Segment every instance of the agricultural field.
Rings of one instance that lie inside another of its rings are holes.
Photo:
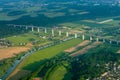
[[[48,55],[46,51],[45,50],[51,49],[51,51],[50,53],[54,53],[54,50],[52,50],[54,47],[58,50],[58,45],[51,47],[35,53],[24,60],[22,64],[20,66],[23,66],[23,68],[21,67],[21,69],[25,70],[32,71],[31,77],[29,76],[28,76],[23,79],[28,79],[26,78],[32,79],[38,77],[43,78],[45,80],[50,80],[58,78],[56,79],[60,80],[63,79],[68,80],[66,79],[72,80],[72,78],[75,78],[86,79],[86,78],[88,76],[84,74],[84,72],[79,73],[79,72],[75,74],[80,76],[76,77],[74,73],[75,73],[74,70],[78,70],[80,69],[81,71],[81,68],[75,66],[83,63],[80,62],[79,64],[79,60],[82,61],[86,62],[86,64],[81,65],[81,67],[86,67],[84,66],[88,63],[87,62],[88,60],[91,64],[94,60],[95,62],[95,64],[102,64],[101,67],[103,67],[105,63],[108,63],[109,59],[112,61],[114,61],[115,60],[109,57],[113,55],[115,56],[116,54],[117,63],[119,63],[119,58],[120,54],[119,56],[117,52],[118,51],[120,47],[118,46],[106,44],[100,44],[95,46],[94,42],[93,44],[89,44],[83,47],[79,48],[76,49],[79,49],[72,53],[67,53],[67,54],[63,52],[60,54],[62,55],[53,54],[48,57],[46,56]],[[93,78],[100,76],[98,75],[104,72],[105,70],[104,68],[102,71],[100,67],[97,67],[99,68],[95,68],[100,70],[99,74],[97,70],[97,72],[92,72],[93,74],[97,74],[92,76],[94,77]],[[79,50],[83,51],[81,50],[88,47],[89,46],[91,46],[91,48],[89,47],[91,49],[87,49],[87,51],[85,51],[83,55],[79,54]],[[72,56],[69,54],[75,54],[77,53],[80,55],[74,55],[73,58],[68,57],[69,55]],[[88,69],[90,68],[86,66],[88,71],[89,70],[90,70],[90,74],[89,72],[88,74],[90,77],[91,75],[91,70],[92,69]],[[104,59],[106,54],[109,56],[105,61],[101,59]],[[43,65],[41,61],[42,59],[47,59],[42,61],[45,63]],[[18,75],[17,73],[16,75],[10,78],[14,80],[14,77]],[[69,48],[67,44],[66,49],[70,49],[70,45]],[[59,53],[64,50],[64,49],[61,48],[61,51],[57,52]],[[41,54],[41,57],[39,58],[37,58],[38,54],[40,56]],[[67,41],[64,45],[70,42],[71,41]],[[37,66],[33,68],[33,67],[31,69],[31,65],[32,66]],[[104,52],[103,48],[106,48],[105,52]],[[44,57],[42,54],[42,53],[46,54]],[[62,46],[63,44],[60,44],[59,47],[60,49],[60,45]],[[93,63],[91,67],[95,65]],[[101,52],[102,49],[102,52],[104,53],[103,55]],[[74,45],[77,45],[78,43],[77,44],[75,43]],[[94,43],[94,47],[92,47],[93,45]],[[58,62],[55,64],[53,63]],[[35,68],[38,67],[39,69]],[[106,53],[110,52],[109,53],[109,54]],[[99,55],[101,56],[97,56],[99,54]],[[98,57],[96,59],[96,56]],[[70,67],[71,65],[72,69]],[[21,74],[20,71],[19,74]],[[59,76],[59,77],[56,76],[60,75]],[[70,40],[73,41],[75,40]],[[95,48],[96,50],[93,49]],[[115,52],[117,53],[112,53]],[[95,56],[90,56],[93,55]],[[90,58],[93,57],[92,59]],[[100,55],[99,53],[101,53]],[[36,65],[35,63],[36,61]],[[22,72],[24,72],[23,70]],[[80,73],[81,75],[79,75]],[[82,74],[83,76],[81,76]],[[86,76],[85,78],[84,76],[85,76]],[[72,46],[71,47],[72,49]],[[108,46],[110,47],[107,47]],[[56,55],[58,56],[55,56]],[[102,56],[104,57],[101,57]],[[85,58],[82,58],[83,57]]]
[[[29,33],[18,35],[13,36],[5,38],[8,40],[14,45],[12,46],[16,45],[20,45],[20,43],[25,43],[25,45],[29,44],[29,43],[33,44],[31,43],[34,42],[40,43],[38,44],[48,42],[48,40],[46,39],[40,38],[42,37],[38,36],[40,35],[35,32],[29,32]],[[39,42],[37,42],[37,41],[38,41]]]
[[[22,70],[22,68],[29,71],[29,70],[32,71],[36,70],[41,64],[39,64],[43,61],[44,63],[44,59],[47,60],[45,59],[49,59],[64,51],[66,49],[76,45],[81,42],[83,41],[79,39],[74,39],[69,41],[68,41],[58,45],[53,46],[49,48],[48,48],[38,51],[26,58],[22,64],[20,64],[21,68]],[[33,66],[37,66],[33,68],[34,67],[29,67],[29,65]]]
[[[17,1],[19,0],[10,1],[8,0],[0,2],[0,79],[2,78],[6,80],[34,80],[38,79],[47,80],[95,80],[104,80],[109,77],[112,80],[117,80],[117,75],[119,76],[120,58],[120,6],[116,5],[105,5],[101,4],[97,5],[90,2],[91,4],[80,2],[84,0],[77,1],[69,0],[70,1],[64,0],[60,0],[56,2],[56,0],[23,0]],[[116,76],[112,79],[110,75],[113,75],[116,74]],[[14,67],[14,68],[10,73],[9,68]],[[101,75],[110,72],[111,73],[104,76]],[[38,27],[41,29],[38,31]],[[9,73],[6,77],[7,72]],[[16,60],[18,62],[16,65]],[[33,29],[34,26],[34,31]]]
[[[15,56],[16,55],[22,53],[20,52],[25,52],[29,50],[31,48],[25,47],[10,47],[8,48],[0,49],[0,60],[2,60],[6,58],[10,58]]]

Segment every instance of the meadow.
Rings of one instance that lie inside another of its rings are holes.
[[[74,39],[69,41],[68,41],[58,45],[53,46],[49,48],[48,48],[38,51],[26,58],[24,63],[23,68],[27,69],[27,65],[28,67],[28,71],[30,68],[31,70],[34,69],[28,66],[28,65],[32,64],[33,63],[34,64],[34,62],[39,62],[40,60],[52,58],[53,57],[66,49],[67,49],[78,44],[79,43],[83,41],[80,39]],[[34,66],[35,66],[36,65],[34,65]],[[37,66],[36,67],[37,69]]]
[[[34,32],[30,32],[22,34],[12,36],[8,37],[5,38],[10,41],[13,45],[14,46],[20,46],[20,42],[21,43],[25,44],[24,43],[26,44],[22,46],[24,46],[30,43],[30,44],[34,44],[32,43],[37,42],[37,44],[41,44],[49,42],[50,41],[46,38],[47,39],[44,39],[41,37],[42,33],[43,32],[39,33],[35,31]],[[45,34],[44,33],[44,35],[45,35]]]

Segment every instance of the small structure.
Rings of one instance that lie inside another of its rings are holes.
[[[0,39],[0,48],[2,48],[10,46],[11,44],[8,40],[4,39]]]

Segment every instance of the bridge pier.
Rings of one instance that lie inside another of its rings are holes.
[[[13,25],[15,29],[16,26],[17,25]]]
[[[34,31],[34,27],[32,27],[32,33]]]
[[[94,40],[93,39],[90,35],[90,41]]]
[[[69,33],[67,31],[66,33],[66,37],[69,37]]]
[[[26,26],[26,31],[28,28],[28,26]]]
[[[47,33],[47,29],[45,27],[45,33]]]
[[[82,40],[85,40],[85,35],[83,33],[82,38]]]
[[[60,31],[59,31],[59,35],[60,37],[62,32]]]
[[[22,25],[18,26],[21,28],[22,28]]]
[[[117,45],[119,45],[119,41],[117,41]]]
[[[96,38],[96,41],[99,42],[99,38]]]
[[[76,32],[75,34],[75,38],[77,38],[78,37]]]
[[[54,30],[52,28],[52,36],[54,36]]]
[[[105,39],[103,39],[103,43],[105,43]]]
[[[109,41],[111,45],[112,43],[111,39],[110,41]]]
[[[40,32],[40,28],[38,26],[38,34]]]

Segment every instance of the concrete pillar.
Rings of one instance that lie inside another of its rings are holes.
[[[96,38],[96,41],[99,42],[99,38]]]
[[[12,25],[15,27],[16,27],[16,25]]]
[[[77,38],[78,37],[76,32],[75,34],[75,38]]]
[[[67,31],[66,33],[66,37],[69,37],[69,33]]]
[[[110,44],[112,44],[112,41],[110,39]]]
[[[94,40],[93,39],[90,35],[90,41]]]
[[[28,26],[26,26],[26,31],[28,28]]]
[[[32,33],[34,31],[34,27],[32,27]]]
[[[54,30],[52,28],[52,36],[54,36]]]
[[[45,27],[45,33],[47,33],[47,29]]]
[[[38,32],[40,32],[40,28],[38,26]]]
[[[103,39],[103,43],[105,43],[105,39]]]
[[[117,42],[116,40],[117,44],[118,46],[119,44],[118,40]]]
[[[85,40],[85,35],[83,33],[82,38],[82,40]]]
[[[22,27],[22,25],[18,25],[20,26],[21,29]]]
[[[62,32],[60,31],[59,31],[59,35],[60,37]]]

